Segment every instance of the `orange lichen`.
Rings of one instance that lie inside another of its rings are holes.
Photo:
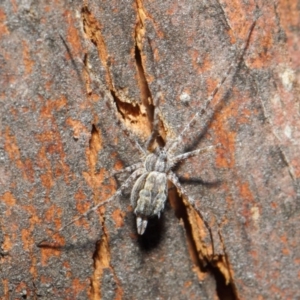
[[[81,134],[85,134],[88,135],[89,133],[88,129],[83,123],[78,120],[75,120],[71,118],[67,118],[66,120],[66,124],[73,128],[73,136],[76,140],[77,139],[79,138]]]
[[[87,211],[90,206],[90,204],[88,200],[87,202],[86,196],[82,190],[81,189],[77,191],[74,198],[75,198],[76,202],[76,208],[78,211],[78,212],[82,214]]]
[[[106,82],[111,90],[115,90],[114,89],[110,72],[108,65],[109,65],[108,60],[109,56],[107,52],[105,41],[101,31],[102,27],[94,16],[88,9],[87,7],[84,7],[82,11],[82,18],[83,20],[84,30],[89,39],[96,43],[100,59],[102,63],[106,69]],[[112,63],[112,61],[109,62]]]
[[[88,284],[87,280],[86,282],[82,282],[77,278],[72,281],[72,293],[74,293],[74,297],[76,298],[76,294],[78,296],[81,292],[85,290],[87,285],[88,285]]]
[[[254,202],[254,198],[252,193],[249,187],[249,183],[243,182],[245,183],[240,182],[238,186],[240,193],[241,198],[242,198],[245,200],[242,202],[247,203],[252,203]]]
[[[1,9],[0,10],[0,38],[4,35],[8,34],[9,32],[9,31],[6,25],[5,26],[6,22],[6,16],[5,12]]]
[[[4,236],[4,240],[2,244],[2,247],[3,251],[7,251],[8,252],[13,248],[14,244],[12,241],[12,240],[6,233]]]
[[[112,214],[112,218],[114,221],[117,228],[123,227],[124,225],[124,219],[125,213],[119,209],[116,209]]]
[[[45,105],[41,108],[40,113],[40,118],[43,119],[48,119],[48,118],[52,119],[53,117],[53,111],[57,111],[64,107],[66,107],[67,103],[67,98],[66,100],[65,96],[61,96],[60,98],[53,100],[44,101]]]
[[[205,54],[200,56],[198,50],[193,49],[189,51],[190,56],[192,60],[192,64],[194,69],[197,73],[197,74],[201,74],[206,72],[209,71],[212,65],[211,66],[211,61],[208,54]],[[199,57],[202,57],[202,61],[200,63],[199,61]]]
[[[61,249],[57,248],[56,250],[55,245],[56,243],[58,246],[62,246],[66,243],[65,242],[64,238],[61,237],[56,234],[54,237],[55,239],[55,243],[53,246],[55,247],[42,247],[40,248],[41,258],[41,262],[42,266],[46,266],[48,262],[49,259],[53,256],[60,257],[62,253],[61,254]]]
[[[77,20],[74,20],[73,15],[73,13],[67,10],[64,13],[64,15],[67,21],[68,26],[67,31],[67,42],[70,46],[71,44],[72,51],[72,55],[76,56],[80,56],[82,52],[81,42],[80,39],[78,29],[73,25],[77,23]],[[71,59],[66,51],[66,59],[70,60]]]
[[[35,63],[33,59],[31,59],[29,48],[27,43],[23,40],[22,42],[23,56],[23,63],[25,67],[26,75],[31,74],[33,67]]]
[[[61,220],[60,218],[62,213],[62,209],[57,207],[56,205],[51,205],[47,210],[44,215],[44,217],[46,222],[53,222],[55,225],[56,229],[60,229],[61,227]]]
[[[24,166],[22,160],[21,161],[21,156],[19,148],[17,144],[17,141],[15,136],[11,135],[10,131],[11,130],[7,127],[5,131],[5,135],[4,139],[5,141],[4,148],[8,155],[10,160],[13,161],[18,168],[23,171],[24,170]],[[23,172],[23,177],[26,178],[26,173]]]
[[[96,173],[95,172],[95,168],[98,160],[98,153],[102,148],[102,138],[100,134],[100,131],[97,130],[96,126],[93,126],[92,133],[91,131],[91,136],[90,140],[89,147],[86,151],[86,155],[88,159],[88,164],[91,170],[92,174]]]
[[[12,193],[8,191],[9,192],[5,192],[2,196],[2,201],[6,203],[6,205],[10,206],[14,206],[16,204],[16,200]]]

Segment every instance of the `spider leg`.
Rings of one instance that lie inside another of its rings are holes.
[[[110,177],[121,173],[127,172],[131,173],[131,172],[136,170],[137,169],[142,167],[143,165],[143,163],[139,162],[141,163],[137,163],[130,166],[126,167],[121,170],[115,171],[112,172]]]
[[[214,146],[211,146],[203,148],[188,152],[181,154],[176,156],[171,159],[171,164],[175,165],[179,162],[186,159],[212,150],[216,147]]]
[[[206,111],[206,114],[209,107],[208,107],[215,96],[218,92],[220,88],[228,77],[231,72],[232,69],[237,67],[239,64],[244,55],[250,40],[251,34],[254,28],[256,21],[255,19],[253,23],[252,23],[248,32],[246,41],[237,57],[230,65],[225,74],[221,80],[207,99],[204,104],[202,109],[195,114],[190,121],[183,129],[176,139],[167,144],[166,147],[167,153],[172,153],[178,146],[178,145],[182,143],[184,135],[189,128],[194,125],[198,118],[202,116]],[[212,111],[213,107],[209,109]],[[216,107],[217,103],[213,106]]]
[[[169,171],[169,174],[167,176],[168,180],[170,180],[174,185],[182,196],[184,196],[193,207],[198,211],[198,210],[195,206],[195,202],[193,198],[189,197],[188,194],[184,188],[179,181],[179,179],[175,173],[171,171]]]
[[[106,200],[94,206],[81,215],[74,219],[58,230],[53,233],[53,235],[59,233],[65,229],[65,228],[79,220],[83,218],[88,216],[90,213],[94,212],[100,207],[114,200],[119,196],[120,196],[125,189],[134,181],[135,181],[138,176],[139,176],[146,171],[142,168],[138,168],[134,173],[132,173],[129,177],[120,187],[115,193],[115,194]],[[37,244],[40,246],[42,246],[43,241],[42,241]]]

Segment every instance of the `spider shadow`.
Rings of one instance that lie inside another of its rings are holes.
[[[156,217],[148,219],[148,222],[147,227],[143,235],[138,235],[138,239],[137,241],[139,246],[141,250],[145,252],[149,252],[154,249],[156,249],[162,240],[164,235],[165,229],[165,216],[163,212],[160,217],[160,218]],[[136,231],[136,226],[135,222],[133,223],[134,229],[132,229]]]
[[[43,240],[37,243],[36,247],[44,249],[50,249],[63,251],[68,252],[72,252],[82,250],[86,251],[90,250],[95,251],[95,245],[97,244],[98,240],[99,239],[87,239],[89,240],[71,242],[67,242],[65,245],[60,244],[54,240]]]
[[[191,177],[187,178],[183,176],[178,176],[180,183],[194,185],[202,185],[208,188],[214,188],[218,187],[222,183],[221,180],[207,181],[204,180],[198,177]]]

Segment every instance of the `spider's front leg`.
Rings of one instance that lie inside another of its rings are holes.
[[[199,155],[200,154],[213,150],[216,147],[214,146],[209,146],[204,148],[203,148],[188,152],[178,155],[172,158],[171,161],[172,165],[176,165],[179,162],[188,158]]]

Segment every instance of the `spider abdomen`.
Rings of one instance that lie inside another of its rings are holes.
[[[148,218],[157,216],[159,217],[164,208],[165,203],[167,198],[167,177],[165,173],[155,171],[151,171],[153,172],[148,172],[141,175],[136,182],[133,187],[131,195],[131,203],[134,209],[134,212],[137,216],[137,229],[139,234],[143,234],[146,228]]]

